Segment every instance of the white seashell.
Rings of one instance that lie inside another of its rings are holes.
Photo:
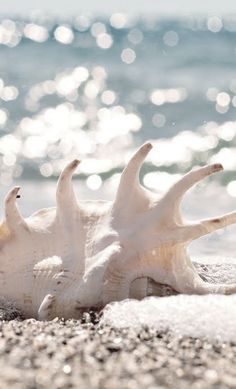
[[[205,177],[223,169],[219,164],[210,165],[188,173],[167,192],[159,201],[155,195],[141,186],[139,182],[139,171],[144,160],[152,147],[150,143],[142,146],[133,156],[122,174],[116,198],[113,202],[91,201],[77,202],[71,182],[72,174],[79,164],[78,160],[71,162],[60,175],[56,193],[57,204],[56,208],[42,209],[26,219],[22,218],[16,205],[16,197],[20,187],[13,188],[5,198],[5,218],[0,227],[0,296],[15,303],[25,316],[46,320],[56,317],[79,317],[85,309],[93,308],[100,309],[110,302],[132,297],[144,298],[150,290],[148,279],[152,279],[152,290],[155,294],[155,282],[169,285],[178,292],[202,294],[211,293],[236,293],[236,285],[212,284],[203,281],[196,271],[185,249],[191,241],[211,232],[236,222],[236,212],[213,219],[205,220],[192,224],[183,222],[180,212],[179,206],[185,192],[193,185]]]

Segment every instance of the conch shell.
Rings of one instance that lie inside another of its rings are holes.
[[[186,191],[203,178],[223,169],[221,164],[209,165],[190,172],[173,185],[163,197],[158,200],[156,195],[142,187],[139,182],[139,172],[143,162],[153,145],[146,143],[135,153],[122,173],[117,193],[114,202],[94,201],[77,201],[71,182],[72,176],[79,163],[76,159],[68,165],[60,175],[57,187],[55,208],[42,209],[24,220],[17,207],[16,202],[19,187],[13,188],[5,197],[5,218],[0,227],[0,296],[15,303],[26,317],[34,317],[40,320],[49,320],[55,317],[78,318],[84,310],[91,308],[100,309],[110,302],[117,301],[130,297],[142,298],[147,295],[149,278],[155,283],[170,285],[176,292],[192,294],[221,293],[228,294],[236,292],[236,285],[206,283],[200,278],[187,253],[186,248],[191,241],[216,230],[236,222],[236,212],[212,219],[191,223],[184,222],[180,213],[180,203]]]

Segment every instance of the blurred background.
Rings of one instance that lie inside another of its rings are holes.
[[[225,168],[224,172],[197,186],[187,197],[183,207],[184,212],[190,219],[215,215],[234,209],[236,205],[236,39],[236,19],[234,0],[197,2],[164,0],[158,2],[142,0],[113,2],[106,0],[86,0],[86,5],[74,0],[33,2],[28,0],[10,0],[0,5],[0,201],[11,185],[22,185],[22,197],[19,202],[23,213],[27,215],[39,207],[50,206],[55,203],[55,180],[67,161],[77,158],[82,160],[75,185],[80,198],[113,198],[120,174],[127,160],[135,149],[145,141],[151,141],[155,147],[148,157],[140,178],[144,185],[158,193],[162,193],[185,172],[195,166],[221,161]],[[195,246],[203,254],[215,253],[233,255],[235,251],[235,229],[230,228],[225,231],[217,232]]]

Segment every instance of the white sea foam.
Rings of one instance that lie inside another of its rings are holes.
[[[231,341],[236,342],[236,295],[227,296],[221,295],[207,295],[203,296],[189,295],[178,295],[167,297],[149,297],[141,301],[127,300],[110,304],[105,308],[102,320],[102,324],[108,324],[114,327],[119,328],[148,326],[156,329],[159,331],[164,331],[168,330],[180,336],[189,336],[199,338],[207,338],[211,340]]]
[[[141,301],[133,300],[127,300],[120,302],[110,303],[104,310],[104,314],[100,324],[108,324],[113,327],[120,328],[138,328],[145,326],[161,331],[168,331],[180,336],[189,336],[197,338],[206,338],[210,340],[229,341],[236,342],[236,294],[227,296],[225,295],[212,295],[203,296],[191,295],[178,295],[162,297],[149,297]],[[213,283],[225,283],[230,284],[236,282],[236,273],[235,258],[219,257],[217,263],[210,258],[205,258],[204,264],[194,262],[197,271],[205,281]]]

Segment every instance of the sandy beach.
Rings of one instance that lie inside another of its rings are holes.
[[[82,321],[56,319],[50,322],[39,322],[32,319],[23,321],[19,318],[9,321],[0,321],[0,357],[1,371],[0,375],[1,389],[10,387],[27,389],[40,388],[99,388],[109,389],[128,388],[190,388],[236,388],[236,380],[235,362],[236,354],[236,344],[212,342],[162,333],[150,328],[131,329],[113,329],[108,326],[100,326],[98,315],[93,312],[84,314]]]
[[[216,332],[221,330],[226,338],[232,341],[222,341],[223,337],[217,336],[213,337],[212,323],[208,316],[204,316],[206,312],[202,312],[202,321],[198,322],[202,327],[202,331],[194,327],[193,334],[202,333],[197,337],[185,336],[187,328],[178,333],[172,328],[172,332],[152,327],[150,320],[153,315],[157,315],[161,321],[160,304],[157,313],[154,308],[147,325],[138,324],[139,317],[127,317],[127,322],[131,324],[124,329],[119,325],[122,314],[121,305],[119,314],[96,313],[92,311],[83,314],[81,320],[65,320],[57,318],[48,322],[41,322],[34,319],[24,320],[20,312],[9,303],[3,300],[0,303],[0,388],[28,389],[97,388],[105,389],[168,388],[226,388],[236,388],[236,372],[235,368],[236,352],[236,345],[233,327],[229,327],[229,322],[233,317],[227,316],[227,308],[225,312],[218,310],[218,319],[215,319]],[[230,282],[230,278],[234,278],[235,272],[235,265],[208,265],[195,264],[202,277],[209,281],[216,282],[218,278]],[[197,310],[196,306],[188,320],[194,321]],[[113,321],[105,320],[105,316],[113,317]],[[207,310],[215,317],[212,311],[209,304]],[[211,339],[206,339],[204,335],[212,335]],[[144,306],[154,304],[146,301]],[[188,302],[186,309],[192,309]],[[221,296],[214,296],[219,301]],[[160,301],[167,301],[164,296]],[[131,312],[133,303],[129,305]],[[183,326],[189,325],[187,320]],[[205,319],[208,325],[203,325]]]

